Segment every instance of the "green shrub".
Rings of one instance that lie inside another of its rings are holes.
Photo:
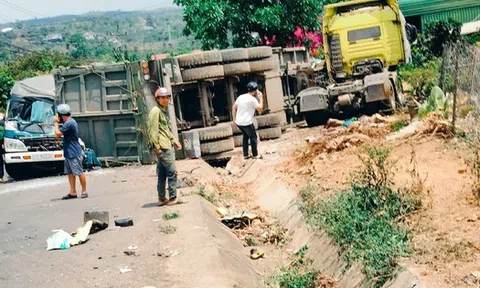
[[[301,208],[309,224],[317,228],[324,229],[336,242],[344,253],[345,260],[349,263],[360,260],[364,265],[365,273],[375,287],[380,287],[399,269],[395,260],[399,257],[407,256],[409,251],[408,246],[409,240],[407,232],[399,223],[402,218],[419,208],[422,203],[405,191],[397,191],[393,189],[392,172],[395,162],[390,160],[390,150],[385,148],[367,147],[360,156],[362,164],[362,169],[355,173],[349,189],[337,192],[333,199],[325,200],[311,200],[305,199]],[[304,191],[302,195],[311,195]]]

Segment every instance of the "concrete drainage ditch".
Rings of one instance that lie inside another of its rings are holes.
[[[309,229],[298,206],[297,193],[289,188],[281,181],[276,176],[272,168],[260,161],[255,161],[253,164],[244,166],[239,178],[242,185],[253,187],[251,192],[255,194],[257,204],[277,218],[281,225],[287,229],[291,240],[289,243],[290,248],[295,251],[307,244],[309,248],[306,256],[313,260],[313,269],[327,275],[337,280],[337,287],[342,288],[371,287],[371,284],[362,272],[363,268],[360,264],[354,264],[349,267],[340,254],[338,248],[335,244],[334,240],[325,233],[318,231],[316,232]],[[406,288],[421,287],[417,278],[406,270],[395,278],[386,283],[383,287],[387,288]]]

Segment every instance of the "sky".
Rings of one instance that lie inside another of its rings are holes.
[[[57,16],[67,14],[83,14],[92,11],[102,11],[123,10],[127,11],[136,10],[149,10],[164,7],[173,6],[173,0],[62,0],[0,0],[0,23],[11,22],[18,20],[23,20],[37,18]]]

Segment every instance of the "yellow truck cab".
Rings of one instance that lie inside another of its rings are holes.
[[[326,39],[325,49],[327,57],[328,70],[339,78],[365,74],[363,69],[384,69],[395,70],[396,66],[405,62],[409,55],[410,46],[405,36],[404,20],[396,0],[377,1],[373,0],[355,0],[357,1],[345,2],[325,6],[325,10],[323,26],[324,39]]]
[[[378,111],[393,112],[396,108],[397,103],[403,103],[403,98],[396,85],[396,69],[399,64],[411,62],[411,50],[407,37],[405,20],[400,10],[397,0],[356,0],[324,6],[323,22],[324,49],[326,54],[326,68],[329,78],[329,85],[320,85],[303,90],[297,95],[298,108],[310,125],[322,124],[326,119],[332,115],[355,113],[362,109],[369,113],[373,113]]]

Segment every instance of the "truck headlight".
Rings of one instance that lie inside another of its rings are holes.
[[[4,139],[5,151],[6,152],[27,152],[28,150],[26,146],[22,141],[14,139],[6,138]]]

